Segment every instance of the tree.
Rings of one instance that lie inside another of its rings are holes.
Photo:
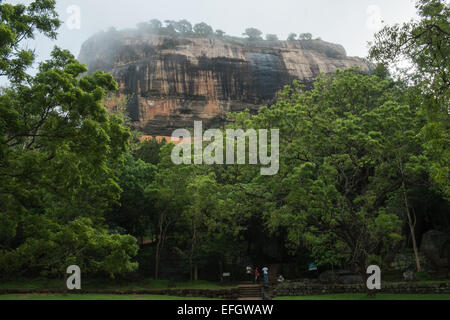
[[[177,32],[175,28],[176,22],[175,20],[165,20],[165,27],[159,30],[160,34],[171,35],[175,35]]]
[[[282,138],[280,154],[280,174],[260,183],[266,191],[258,193],[265,195],[264,208],[268,227],[274,232],[280,232],[280,228],[286,230],[289,248],[294,251],[303,243],[321,265],[349,265],[364,275],[368,265],[372,263],[379,264],[395,243],[401,239],[401,224],[405,216],[391,208],[388,201],[402,192],[402,175],[401,168],[410,167],[420,154],[421,147],[416,143],[415,136],[420,128],[420,119],[412,108],[402,102],[400,89],[393,86],[390,80],[363,74],[356,70],[337,71],[331,76],[318,77],[312,92],[305,92],[301,86],[285,89],[276,105],[262,109],[251,121],[256,128],[278,127]],[[396,198],[400,206],[403,198]]]
[[[262,40],[262,32],[259,30],[255,28],[247,28],[243,34],[243,35],[248,37],[249,40]]]
[[[449,118],[450,92],[448,88],[450,84],[449,75],[450,63],[448,58],[450,54],[450,47],[449,43],[450,27],[448,23],[450,16],[450,9],[446,1],[432,0],[419,0],[416,5],[420,19],[419,21],[412,21],[401,25],[387,26],[375,35],[375,41],[370,50],[370,58],[388,66],[396,66],[399,61],[408,61],[406,68],[399,67],[399,74],[406,83],[410,83],[410,101],[427,114],[428,122],[424,126],[421,134],[425,150],[424,155],[432,160],[428,169],[431,179],[448,199],[450,192],[449,184],[450,171],[449,167],[450,151],[449,145],[445,141],[449,141]]]
[[[201,257],[200,248],[198,248],[207,246],[208,237],[211,230],[207,229],[216,229],[214,226],[216,220],[214,216],[219,204],[218,197],[218,187],[216,183],[214,175],[199,175],[201,176],[194,177],[192,183],[187,185],[187,192],[193,196],[190,200],[191,205],[187,207],[183,214],[184,217],[188,222],[191,237],[190,242],[190,247],[188,255],[187,254],[190,268],[190,276],[191,280],[198,280],[198,263]]]
[[[149,232],[153,213],[153,207],[146,197],[145,189],[152,183],[156,173],[156,166],[145,162],[139,159],[135,159],[131,154],[126,154],[125,165],[121,172],[119,179],[119,185],[122,190],[118,204],[107,216],[107,222],[111,227],[115,227],[123,233],[129,234],[142,240]]]
[[[138,144],[137,149],[132,153],[135,157],[147,163],[152,163],[150,164],[157,165],[160,161],[160,153],[161,147],[167,143],[165,139],[159,142],[156,138],[152,138],[141,142]]]
[[[217,36],[222,37],[226,34],[225,32],[219,29],[218,28],[215,32]]]
[[[184,19],[177,22],[175,22],[174,27],[176,31],[182,34],[188,34],[192,33],[193,29],[192,24],[188,21],[185,19]]]
[[[26,40],[35,38],[36,31],[54,40],[57,34],[56,30],[61,24],[55,10],[55,0],[37,0],[32,2],[28,6],[21,4],[15,5],[4,3],[0,5],[1,25],[0,52],[0,76],[6,76],[9,80],[19,82],[27,78],[26,69],[31,66],[34,61],[34,51],[23,48],[19,45]]]
[[[299,39],[302,40],[312,40],[312,34],[310,33],[302,33],[299,35]]]
[[[150,31],[151,29],[150,24],[146,22],[141,22],[137,24],[137,26],[138,30],[146,32],[146,31]]]
[[[29,270],[42,274],[57,275],[68,262],[84,259],[98,249],[97,259],[87,271],[108,273],[112,276],[133,270],[136,266],[129,261],[135,255],[137,246],[133,237],[110,234],[103,222],[103,215],[113,203],[119,199],[120,191],[116,181],[130,134],[119,117],[109,114],[102,103],[107,91],[116,89],[117,85],[111,76],[99,71],[86,76],[87,67],[81,64],[67,51],[55,47],[49,60],[40,64],[36,75],[32,76],[26,73],[27,66],[34,61],[34,53],[23,54],[19,48],[22,40],[33,37],[36,29],[53,38],[59,23],[54,12],[55,1],[34,1],[29,6],[2,4],[0,8],[2,16],[1,30],[6,30],[8,35],[0,45],[2,56],[1,70],[11,81],[8,87],[2,89],[0,96],[0,214],[1,225],[0,248],[0,270],[12,273]],[[76,226],[78,233],[69,244],[70,228]]]
[[[277,35],[273,34],[267,34],[266,36],[266,40],[271,41],[278,41],[278,39]]]
[[[151,19],[153,20],[150,20],[149,24],[151,29],[155,31],[160,30],[162,27],[162,22],[160,20],[156,19]]]
[[[294,33],[290,33],[287,39],[289,41],[295,41],[297,36],[298,35]]]
[[[159,279],[159,272],[161,253],[168,239],[168,236],[174,228],[176,222],[179,218],[189,198],[186,192],[186,185],[189,181],[189,177],[192,173],[192,169],[187,166],[175,166],[171,160],[171,154],[174,144],[165,144],[161,150],[161,161],[157,167],[157,171],[153,183],[148,186],[146,190],[146,196],[152,204],[155,210],[154,223],[154,233],[156,243],[154,279]]]
[[[199,35],[204,36],[208,36],[212,34],[213,34],[213,28],[207,24],[203,22],[202,23],[196,24],[194,27],[194,32]]]
[[[137,263],[130,261],[137,254],[138,248],[135,237],[127,235],[112,234],[105,228],[95,226],[91,219],[81,217],[64,224],[58,224],[44,216],[34,215],[27,218],[27,223],[23,225],[25,229],[23,235],[27,237],[21,246],[12,251],[6,250],[1,253],[0,260],[0,269],[5,275],[24,276],[37,275],[51,277],[65,274],[66,268],[71,265],[78,265],[84,273],[106,275],[113,278],[117,275],[122,275],[137,270]]]

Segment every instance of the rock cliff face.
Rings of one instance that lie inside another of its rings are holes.
[[[295,41],[251,41],[235,38],[212,38],[152,35],[128,31],[122,32],[110,32],[94,36],[83,44],[79,60],[87,64],[91,73],[99,69],[111,73],[119,84],[120,89],[116,96],[108,99],[107,105],[112,108],[120,101],[126,97],[127,110],[136,127],[149,135],[170,136],[176,128],[192,128],[194,120],[202,120],[205,127],[217,126],[223,123],[227,112],[248,109],[255,111],[261,106],[273,102],[279,90],[296,79],[309,86],[320,73],[331,73],[337,70],[357,66],[366,71],[370,70],[368,64],[361,59],[347,56],[344,47],[319,40]]]

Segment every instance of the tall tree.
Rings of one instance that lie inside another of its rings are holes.
[[[248,37],[249,40],[262,40],[262,33],[259,29],[253,28],[247,28],[243,34],[243,35]]]
[[[426,113],[429,122],[424,126],[421,134],[425,149],[424,154],[432,160],[428,169],[432,180],[448,199],[450,192],[450,148],[448,142],[450,140],[449,129],[450,82],[449,77],[450,62],[448,58],[450,54],[450,9],[447,1],[437,0],[419,0],[416,5],[420,19],[399,25],[387,26],[375,35],[375,41],[370,50],[370,57],[375,60],[391,67],[396,66],[402,79],[410,85],[410,102]],[[405,62],[406,67],[397,63],[401,61]]]
[[[68,263],[75,261],[87,261],[93,252],[98,250],[97,259],[106,263],[92,263],[86,271],[106,272],[112,275],[131,271],[137,266],[129,261],[136,253],[136,241],[133,237],[110,234],[103,224],[103,214],[120,195],[116,174],[121,166],[129,135],[120,118],[108,113],[101,102],[108,90],[114,90],[118,87],[111,76],[98,71],[91,75],[85,75],[87,68],[81,64],[67,51],[55,48],[52,53],[51,59],[40,64],[37,74],[33,76],[26,73],[27,68],[34,60],[34,53],[20,49],[21,41],[32,38],[37,30],[51,37],[55,36],[59,22],[54,11],[55,1],[33,1],[29,6],[2,4],[0,8],[2,16],[1,70],[12,82],[0,92],[0,219],[2,227],[0,239],[0,269],[9,272],[18,272],[31,269],[42,274],[61,274]],[[75,241],[67,241],[72,235]],[[101,237],[91,230],[97,230]],[[117,266],[111,267],[113,261]]]
[[[213,34],[213,28],[207,24],[203,22],[202,23],[196,24],[194,27],[194,32],[199,35],[206,36]]]
[[[310,33],[302,33],[299,35],[299,39],[302,40],[312,40],[312,34]]]
[[[271,41],[278,41],[278,36],[274,34],[267,34],[266,36],[266,40]]]

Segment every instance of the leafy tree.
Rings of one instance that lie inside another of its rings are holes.
[[[175,28],[176,21],[174,20],[165,20],[164,23],[165,23],[165,27],[160,29],[159,33],[165,35],[175,35],[177,32]]]
[[[162,22],[160,20],[156,19],[151,19],[153,20],[150,20],[149,24],[151,29],[154,30],[160,30],[162,27]]]
[[[19,82],[27,78],[26,69],[31,66],[34,61],[34,51],[19,46],[21,43],[30,39],[34,39],[36,32],[41,33],[50,38],[55,39],[57,34],[56,30],[60,25],[55,8],[56,0],[37,0],[30,3],[28,6],[21,4],[14,5],[6,3],[0,4],[0,15],[1,19],[0,30],[0,76],[6,76],[9,80]]]
[[[150,31],[151,29],[150,24],[146,22],[141,22],[137,24],[137,26],[138,30],[145,31]]]
[[[150,164],[157,165],[160,161],[160,151],[162,146],[166,144],[166,140],[159,141],[153,138],[139,143],[137,149],[132,153],[135,157],[147,163],[152,163]]]
[[[287,40],[290,41],[295,41],[297,37],[297,34],[294,33],[290,33],[288,36]]]
[[[312,40],[312,34],[310,33],[302,33],[299,35],[299,39],[302,40]]]
[[[188,34],[192,33],[193,29],[192,24],[188,21],[185,19],[179,21],[174,23],[174,27],[176,31],[182,34]]]
[[[216,35],[220,37],[222,37],[226,34],[223,30],[217,29],[215,32]]]
[[[4,250],[0,257],[0,270],[7,274],[28,276],[36,274],[49,277],[65,274],[66,268],[71,265],[78,265],[85,274],[103,274],[112,277],[135,271],[138,264],[130,261],[137,253],[136,239],[128,235],[111,234],[107,229],[96,226],[89,218],[78,218],[66,224],[59,224],[45,216],[39,215],[33,215],[26,218],[23,225],[23,236],[27,238],[16,250]]]
[[[117,227],[119,231],[136,237],[142,240],[149,232],[153,213],[153,207],[147,199],[145,191],[148,186],[152,183],[156,173],[156,167],[149,163],[147,163],[128,154],[126,157],[125,165],[121,172],[119,179],[119,185],[122,190],[120,197],[119,204],[107,216],[108,225]]]
[[[57,48],[53,50],[51,59],[40,64],[37,74],[33,76],[26,74],[26,69],[35,58],[31,51],[25,57],[19,48],[22,40],[33,37],[33,31],[41,31],[53,38],[59,23],[54,12],[55,1],[34,1],[29,6],[2,4],[0,8],[3,18],[0,28],[7,36],[0,45],[2,70],[12,83],[0,92],[0,220],[2,227],[0,239],[0,265],[4,272],[18,272],[25,265],[37,273],[55,275],[65,265],[75,259],[83,260],[95,250],[103,253],[96,255],[96,260],[87,271],[108,273],[112,276],[118,273],[130,271],[135,267],[130,261],[137,247],[132,237],[109,234],[103,223],[103,213],[119,198],[120,192],[116,175],[121,166],[129,135],[120,118],[109,114],[101,102],[108,90],[114,90],[118,87],[111,76],[98,71],[91,75],[85,75],[87,69],[68,52]],[[77,248],[85,247],[81,239],[90,245],[89,249],[69,250],[77,238],[79,242]],[[65,226],[80,225],[79,239]],[[59,247],[54,256],[50,256],[53,247]],[[66,237],[74,237],[71,243],[66,242]],[[91,229],[103,235],[99,238]]]
[[[191,280],[198,280],[198,263],[201,257],[199,251],[207,245],[208,237],[211,229],[216,230],[215,225],[217,221],[214,216],[215,213],[219,204],[217,199],[219,190],[213,175],[201,175],[192,179],[194,180],[187,187],[187,192],[193,196],[190,200],[191,205],[186,208],[183,215],[187,222],[188,228],[190,232],[190,247],[187,255],[190,268],[190,274]]]
[[[402,168],[409,167],[418,157],[421,148],[414,139],[420,127],[420,122],[413,109],[397,98],[402,95],[387,79],[383,80],[376,76],[365,75],[355,70],[339,71],[328,77],[320,76],[311,92],[304,92],[300,85],[293,89],[287,88],[275,106],[261,109],[259,115],[250,120],[256,128],[280,128],[281,143],[280,174],[257,184],[264,186],[264,210],[266,214],[268,227],[275,232],[281,227],[288,232],[288,244],[293,251],[302,243],[307,246],[320,264],[350,265],[364,274],[369,263],[379,263],[395,242],[401,240],[401,223],[409,206],[404,206],[401,212],[391,211],[387,200],[403,190]],[[257,177],[255,182],[265,178]]]
[[[267,34],[266,36],[266,40],[271,41],[277,41],[279,40],[277,36],[278,35],[272,34]]]
[[[153,218],[154,234],[156,244],[155,261],[155,279],[159,279],[159,272],[161,253],[168,239],[169,234],[173,231],[176,222],[183,211],[184,206],[188,203],[188,196],[186,192],[186,187],[189,177],[192,173],[192,169],[187,166],[177,166],[172,163],[171,158],[171,152],[174,144],[165,144],[161,150],[161,161],[158,165],[156,174],[153,183],[148,186],[145,192],[147,198],[152,204],[155,210],[156,214]]]
[[[199,35],[206,36],[213,34],[213,28],[207,24],[203,22],[202,23],[196,24],[194,27],[194,32]]]
[[[248,37],[249,40],[262,40],[262,32],[259,30],[255,28],[247,28],[243,34],[243,35]]]
[[[399,69],[400,75],[406,83],[410,83],[410,102],[419,107],[427,114],[428,122],[423,128],[422,134],[425,150],[424,154],[432,160],[428,169],[432,179],[448,199],[450,192],[449,185],[450,173],[449,123],[448,119],[449,115],[450,95],[449,86],[450,48],[449,43],[450,27],[448,22],[450,18],[450,10],[448,5],[445,1],[433,0],[419,0],[416,5],[420,19],[419,21],[412,21],[401,25],[387,26],[375,35],[375,42],[370,50],[370,57],[377,61],[386,65],[395,65],[399,61],[408,61],[409,67]]]

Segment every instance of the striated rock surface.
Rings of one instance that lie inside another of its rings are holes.
[[[90,72],[101,70],[111,73],[119,84],[120,90],[115,96],[108,99],[107,106],[113,108],[126,99],[127,110],[136,127],[149,135],[170,136],[176,128],[192,128],[194,120],[202,120],[205,127],[218,126],[224,122],[227,112],[248,109],[255,111],[261,106],[273,102],[278,91],[295,79],[309,86],[320,73],[331,73],[337,70],[357,66],[368,72],[369,66],[363,59],[347,56],[344,47],[319,40],[293,41],[249,41],[244,39],[223,37],[204,38],[193,36],[166,36],[150,34],[142,34],[135,31],[111,31],[106,33],[95,35],[83,44],[79,60],[88,65]]]

